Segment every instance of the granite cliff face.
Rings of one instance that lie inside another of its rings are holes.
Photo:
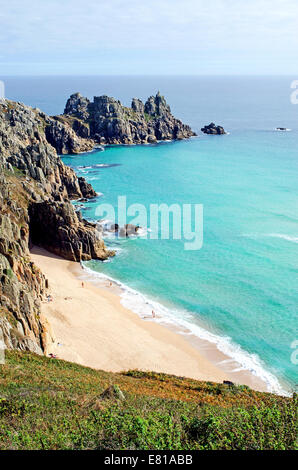
[[[173,116],[169,106],[166,102],[165,98],[158,92],[156,96],[150,96],[144,105],[141,100],[134,98],[130,108],[123,106],[119,100],[106,96],[94,97],[93,103],[78,93],[71,95],[66,104],[64,114],[53,118],[61,123],[68,124],[70,127],[80,139],[90,139],[95,144],[139,144],[152,143],[162,140],[186,139],[192,136],[196,135],[189,126],[184,124]],[[52,143],[58,151],[54,141]]]
[[[71,128],[67,122],[64,123],[54,119],[47,117],[46,125],[45,129],[45,133],[47,141],[55,148],[58,154],[76,154],[89,151],[93,149],[95,142],[91,139],[84,138],[84,136],[77,135],[74,129]]]
[[[60,133],[73,139],[71,145],[65,136],[64,144],[68,142],[68,152],[76,143],[83,146],[86,142],[80,139],[69,127],[50,118],[43,113],[19,103],[4,100],[0,105],[0,327],[3,333],[6,346],[13,349],[28,350],[40,353],[46,350],[47,343],[51,338],[51,331],[40,311],[40,302],[44,300],[47,294],[47,280],[30,259],[29,245],[33,242],[67,259],[77,261],[94,258],[105,259],[111,255],[98,235],[94,226],[83,219],[80,213],[76,213],[69,199],[93,198],[97,196],[91,185],[82,178],[78,178],[72,169],[65,166],[57,154],[56,150],[49,142],[53,129],[59,127]]]

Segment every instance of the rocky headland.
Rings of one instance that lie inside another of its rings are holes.
[[[6,347],[12,349],[29,350],[40,353],[44,352],[51,332],[41,313],[41,302],[46,299],[48,283],[41,271],[31,261],[29,248],[32,243],[40,246],[66,259],[75,261],[86,260],[93,258],[103,260],[114,254],[107,250],[94,225],[83,219],[80,212],[76,212],[70,200],[83,198],[88,199],[98,197],[91,185],[82,178],[78,178],[72,169],[64,165],[57,153],[56,148],[72,151],[91,148],[91,142],[80,137],[67,125],[58,122],[38,110],[4,99],[0,104],[0,328],[3,333]],[[55,138],[55,146],[51,145],[51,140],[57,130],[60,139]]]
[[[172,115],[171,110],[164,97],[158,92],[156,96],[152,96],[144,103],[137,98],[133,99],[130,108],[122,105],[120,101],[108,96],[96,96],[92,102],[78,93],[72,94],[67,101],[63,115],[53,117],[46,131],[48,140],[56,149],[58,153],[66,153],[70,151],[79,150],[83,145],[92,147],[97,144],[145,144],[165,140],[181,140],[196,135],[189,126],[184,124]],[[65,128],[61,129],[61,124],[67,126],[68,132],[64,136]],[[81,140],[76,142],[75,136]]]

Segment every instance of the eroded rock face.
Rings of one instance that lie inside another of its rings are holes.
[[[211,135],[221,135],[226,134],[226,133],[223,127],[215,125],[215,123],[211,123],[207,126],[204,126],[201,130],[203,133]]]
[[[57,153],[62,154],[77,154],[82,152],[86,152],[92,150],[94,146],[94,141],[90,140],[87,140],[83,134],[82,128],[87,129],[86,127],[82,127],[77,124],[73,123],[75,131],[68,125],[53,119],[49,119],[45,128],[45,134],[48,142],[56,149]],[[88,138],[88,134],[87,130],[85,134]]]
[[[105,247],[103,242],[98,236],[95,226],[82,219],[81,214],[75,212],[69,199],[94,198],[96,194],[91,185],[83,178],[78,178],[72,169],[64,165],[53,146],[49,142],[49,135],[46,129],[59,128],[65,136],[74,136],[74,143],[78,139],[73,131],[69,132],[64,127],[41,112],[19,103],[4,100],[0,105],[0,324],[6,347],[42,353],[52,339],[52,333],[41,312],[40,304],[47,296],[47,280],[37,267],[30,260],[29,244],[33,242],[67,259],[77,261],[94,258],[105,259],[111,254]],[[65,137],[63,145],[70,145]]]
[[[66,259],[73,261],[96,259],[106,260],[111,254],[106,248],[103,241],[100,237],[100,233],[96,231],[96,225],[87,222],[79,217],[70,203],[56,202],[47,202],[33,203],[30,207],[29,211],[30,217],[30,231],[32,243],[36,245],[41,245],[50,251]]]
[[[24,205],[27,195],[26,190],[13,178],[5,177],[3,170],[3,160],[0,156],[0,328],[3,333],[4,341],[7,348],[32,351],[38,353],[45,351],[48,343],[52,340],[51,330],[46,320],[42,315],[39,303],[45,298],[47,281],[42,273],[31,261],[28,247],[29,239],[29,215]]]
[[[83,196],[83,198],[88,199],[95,198],[97,195],[91,184],[86,181],[85,178],[79,176],[78,181],[80,189],[80,190]]]
[[[158,92],[156,96],[149,97],[145,104],[140,100],[135,97],[132,101],[131,108],[125,107],[117,100],[111,97],[105,96],[94,97],[94,101],[90,102],[87,98],[84,98],[78,93],[71,95],[66,104],[63,116],[56,116],[55,119],[68,123],[77,134],[78,136],[83,137],[82,125],[89,130],[84,132],[84,138],[89,131],[88,137],[99,143],[113,144],[154,143],[158,140],[165,140],[184,139],[196,135],[189,126],[184,124],[173,116],[169,107],[164,97]]]
[[[47,140],[47,129],[51,127],[53,121],[54,125],[58,124],[39,110],[33,109],[20,103],[15,103],[5,100],[4,104],[0,105],[0,152],[5,158],[5,163],[20,170],[27,176],[38,182],[38,186],[42,192],[56,197],[69,198],[73,199],[85,196],[82,192],[75,172],[70,168],[65,166],[57,154],[56,150]],[[63,133],[67,136],[67,130]]]

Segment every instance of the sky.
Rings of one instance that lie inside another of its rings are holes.
[[[227,75],[291,75],[298,73],[298,0],[196,0],[0,0],[0,76],[11,75]]]

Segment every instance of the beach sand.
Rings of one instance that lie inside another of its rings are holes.
[[[63,259],[40,248],[34,247],[31,253],[32,259],[49,281],[49,290],[54,301],[42,303],[42,312],[50,323],[53,333],[54,341],[48,344],[47,354],[53,353],[62,359],[105,371],[119,372],[135,369],[160,372],[202,380],[221,382],[226,379],[245,384],[260,390],[266,390],[265,384],[250,374],[246,373],[235,375],[217,366],[216,363],[225,363],[226,357],[220,353],[216,353],[216,348],[212,344],[212,362],[189,341],[179,334],[153,321],[144,320],[121,305],[120,298],[113,286],[99,287],[84,280],[84,287],[79,276],[80,265]]]

